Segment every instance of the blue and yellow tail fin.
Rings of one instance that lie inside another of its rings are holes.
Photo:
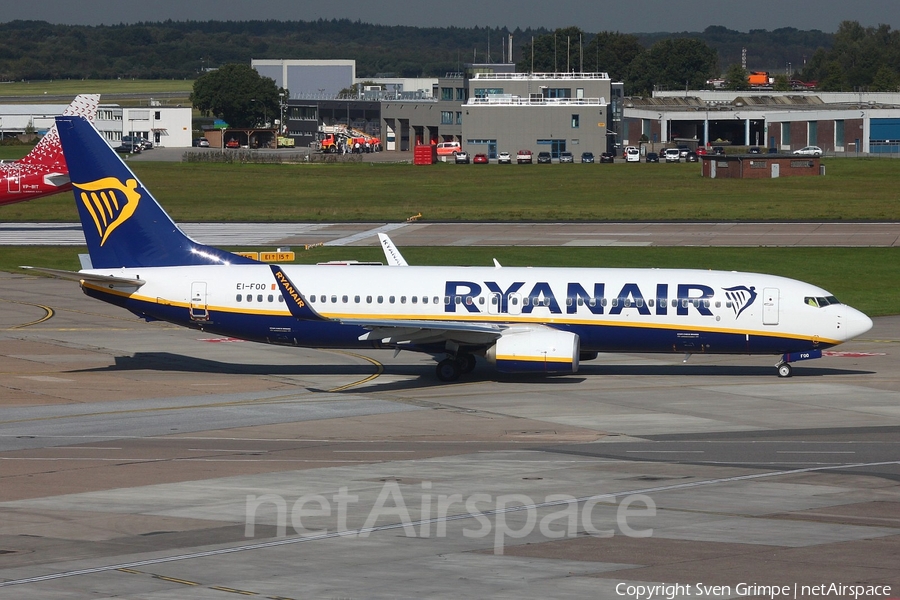
[[[93,267],[100,268],[181,266],[219,264],[243,264],[257,262],[250,259],[197,243],[182,232],[128,167],[88,121],[78,116],[63,116],[56,119],[57,127],[68,167],[77,206]]]

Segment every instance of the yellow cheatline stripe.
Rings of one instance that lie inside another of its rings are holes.
[[[10,330],[24,328],[44,322],[48,320],[54,316],[54,310],[50,307],[44,305],[5,299],[0,299],[1,302],[13,303],[21,305],[37,307],[45,311],[45,315],[37,320],[13,326],[7,329]]]
[[[372,364],[376,367],[376,372],[369,376],[358,381],[331,389],[327,390],[328,393],[342,391],[353,387],[361,385],[373,380],[382,374],[384,370],[383,364],[376,360],[367,356],[351,352],[341,350],[325,349],[319,349],[320,351],[329,352],[346,355],[364,360]]]
[[[563,357],[528,356],[502,355],[498,355],[495,360],[533,362],[549,362],[568,363],[572,362],[571,358]]]
[[[775,331],[771,332],[758,330],[721,327],[628,321],[615,321],[604,319],[567,318],[553,315],[546,316],[496,315],[485,313],[434,315],[435,314],[331,313],[323,312],[316,309],[323,318],[330,319],[356,319],[442,321],[483,323],[488,322],[516,324],[573,325],[620,327],[629,327],[633,328],[747,335],[762,337],[786,337],[834,345],[842,343],[838,340]],[[256,315],[290,316],[288,309],[278,310],[248,309],[207,305],[207,309],[212,311]],[[157,298],[125,293],[82,282],[83,286],[105,293],[127,297],[157,305]],[[165,305],[188,308],[191,304],[179,302],[166,302]]]

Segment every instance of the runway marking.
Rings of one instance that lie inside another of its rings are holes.
[[[341,531],[304,535],[212,550],[174,555],[111,565],[106,565],[0,582],[0,588],[126,569],[132,569],[136,567],[227,555],[247,551],[258,550],[338,538],[356,537],[360,535],[439,523],[473,519],[483,516],[512,513],[534,509],[570,505],[572,499],[566,499],[480,511],[476,515],[466,513],[399,523]],[[900,460],[869,463],[860,463],[811,467],[712,479],[586,496],[575,499],[577,503],[607,500],[638,494],[647,494],[719,485],[724,484],[831,470],[900,465]]]
[[[384,371],[384,367],[382,363],[370,357],[352,352],[340,350],[324,349],[319,349],[320,351],[346,355],[364,360],[370,363],[376,367],[376,373],[369,376],[358,381],[334,388],[325,391],[329,393],[333,393],[345,390],[357,386],[361,385],[373,380],[381,375]]]
[[[0,298],[0,302],[12,303],[27,306],[37,307],[45,311],[44,316],[36,320],[10,327],[6,330],[11,330],[20,329],[35,325],[46,321],[53,317],[55,313],[51,307],[43,305],[6,299]]]

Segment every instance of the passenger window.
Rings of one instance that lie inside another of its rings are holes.
[[[236,300],[237,302],[241,302],[242,300],[242,296],[241,294],[237,294],[236,296]]]
[[[601,306],[607,306],[608,302],[606,298],[601,298]]]
[[[444,303],[445,305],[449,305],[450,303],[450,297],[448,296],[444,296]]]
[[[274,301],[274,296],[270,294],[267,298],[268,302],[270,302],[270,303]]]
[[[422,299],[422,303],[424,304],[428,304],[428,302],[429,298],[427,296],[423,296]]]
[[[470,305],[470,307],[473,303],[473,299],[471,296],[467,296],[466,299],[466,305]]]
[[[342,297],[342,301],[343,303],[347,303],[348,301],[348,297],[347,295],[343,295]]]
[[[462,297],[458,296],[456,296],[455,299],[455,303],[458,305],[462,303]]]
[[[635,300],[635,305],[638,307],[643,307],[644,303],[643,299],[641,298],[639,298]]]
[[[284,299],[282,295],[280,293],[278,296],[278,302],[283,303],[284,301]]]
[[[401,296],[400,298],[400,302],[401,304],[405,304],[406,302],[406,296]]]
[[[612,298],[611,301],[611,307],[617,307],[618,305],[618,298]]]
[[[518,305],[518,298],[516,297],[511,297],[510,300],[511,304],[515,306]]]
[[[491,297],[491,305],[493,306],[497,306],[499,302],[499,300],[498,296],[495,295]]]
[[[479,305],[483,305],[485,304],[485,300],[484,297],[479,297],[478,300]]]
[[[632,303],[632,300],[627,298],[623,300],[623,306],[626,307],[631,307]]]
[[[373,298],[372,296],[367,296],[366,298],[366,302],[371,305]]]
[[[394,304],[396,299],[396,297],[394,296],[390,296],[389,299],[389,303]]]
[[[672,299],[671,304],[672,308],[677,307],[678,303],[677,299]],[[686,307],[687,306],[685,302],[684,307]]]
[[[577,300],[577,306],[582,306],[584,305],[584,301],[583,298],[579,297]]]
[[[359,302],[360,304],[360,295],[359,297],[358,295],[354,297],[354,302],[358,304]]]
[[[412,304],[416,304],[417,302],[417,298],[416,296],[412,296],[411,298],[411,302]]]
[[[377,302],[378,304],[382,304],[383,302],[383,296],[378,296],[377,298]]]
[[[331,298],[331,302],[333,303],[337,303],[337,297],[336,295],[332,295]]]
[[[257,302],[263,302],[263,297],[260,293],[258,296],[257,294]]]
[[[522,302],[523,306],[528,306],[530,301],[530,298],[528,297],[524,297]]]

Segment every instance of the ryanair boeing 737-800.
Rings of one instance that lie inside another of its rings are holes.
[[[259,342],[292,346],[344,348],[390,348],[428,353],[438,358],[437,378],[448,382],[473,369],[478,355],[504,372],[570,373],[600,352],[659,353],[766,354],[778,356],[777,374],[789,377],[792,362],[821,357],[822,351],[869,331],[873,321],[817,286],[766,274],[679,269],[573,268],[436,267],[408,266],[389,240],[383,239],[390,265],[282,265],[262,263],[198,243],[185,236],[125,164],[84,118],[60,116],[57,121],[92,265],[78,273],[44,270],[78,280],[87,295],[122,307],[145,319],[160,320],[208,332]]]

